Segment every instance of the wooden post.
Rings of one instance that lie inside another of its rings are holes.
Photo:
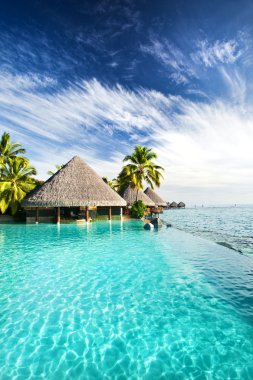
[[[86,210],[86,222],[89,222],[89,209],[87,205]]]
[[[109,207],[108,214],[108,219],[111,220],[112,218],[112,212],[111,207]]]
[[[57,207],[57,216],[56,220],[57,224],[60,223],[60,207]]]
[[[35,223],[38,224],[39,220],[39,210],[37,206],[36,208],[36,214],[35,219]]]

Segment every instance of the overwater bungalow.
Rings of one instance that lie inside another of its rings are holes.
[[[169,204],[169,208],[177,208],[177,203],[173,201],[173,202]]]
[[[27,223],[56,221],[58,223],[61,221],[73,221],[101,219],[106,219],[121,218],[122,214],[122,207],[126,206],[126,201],[106,184],[100,176],[88,165],[80,158],[75,156],[57,172],[38,188],[26,197],[22,203],[26,213],[26,219]]]
[[[162,213],[164,208],[167,207],[167,203],[154,191],[149,187],[148,186],[144,192],[155,204],[155,209],[150,210],[154,213]]]
[[[177,207],[180,208],[185,208],[185,203],[181,201],[181,202],[178,203]]]
[[[140,200],[148,207],[155,207],[155,204],[142,190],[138,190],[138,196],[137,193],[137,189],[132,188],[129,184],[124,190],[120,192],[120,196],[126,201],[127,206],[129,206],[131,207],[136,200]]]
[[[148,215],[150,212],[150,208],[155,207],[155,203],[141,190],[138,190],[138,195],[137,193],[137,189],[132,188],[129,184],[124,190],[120,192],[120,196],[126,201],[127,206],[128,207],[124,208],[124,214],[127,215],[128,215],[129,212],[128,211],[134,203],[137,200],[141,200],[147,207],[147,211]]]

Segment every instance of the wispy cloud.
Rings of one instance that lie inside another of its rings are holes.
[[[140,49],[142,53],[152,56],[161,66],[161,72],[164,78],[168,78],[173,82],[180,86],[181,84],[182,93],[194,95],[206,98],[210,96],[215,98],[218,93],[224,95],[237,101],[242,102],[246,92],[245,84],[247,75],[250,76],[250,72],[252,72],[252,44],[248,32],[244,31],[238,31],[232,39],[211,41],[207,39],[197,40],[190,46],[185,44],[182,49],[177,45],[169,40],[164,38],[159,38],[156,34],[150,37],[149,43],[140,45]],[[214,83],[220,84],[217,86],[213,86]],[[227,95],[229,89],[230,93]]]
[[[142,52],[148,54],[152,56],[168,70],[171,70],[169,75],[172,80],[179,84],[183,84],[188,83],[190,78],[194,77],[195,75],[194,71],[188,63],[187,64],[188,60],[181,50],[172,43],[165,39],[160,41],[156,38],[151,38],[150,43],[146,45],[141,45],[140,47]]]
[[[219,199],[225,201],[249,201],[250,193],[246,197],[244,189],[253,187],[253,156],[251,143],[253,139],[253,116],[245,103],[243,107],[225,101],[193,102],[178,96],[164,95],[156,91],[141,89],[130,91],[118,85],[113,87],[103,85],[96,80],[82,82],[52,94],[45,91],[49,78],[40,78],[42,91],[38,91],[38,81],[31,85],[35,78],[27,76],[15,82],[15,77],[5,72],[0,75],[1,84],[0,97],[1,129],[10,131],[14,139],[21,141],[28,149],[33,161],[38,167],[40,176],[44,177],[47,170],[52,169],[53,163],[64,163],[76,154],[80,155],[102,175],[113,177],[119,172],[122,157],[131,151],[135,144],[142,143],[153,147],[159,156],[160,162],[166,169],[165,179],[161,192],[168,200],[174,198],[179,201],[179,195],[184,194],[185,201],[206,202],[205,193],[209,202]]]
[[[221,41],[217,40],[211,44],[208,40],[203,40],[198,42],[197,46],[198,50],[192,54],[192,59],[197,63],[203,63],[207,67],[212,67],[218,64],[231,64],[235,62],[240,58],[243,53],[243,49],[239,43],[235,39],[231,39],[226,41]]]
[[[233,68],[232,70],[225,69],[224,67],[220,67],[219,70],[221,74],[223,80],[227,86],[228,91],[228,95],[232,101],[241,105],[244,106],[246,97],[247,95],[247,88],[246,79],[242,76],[238,70]]]
[[[114,61],[109,63],[108,62],[108,66],[109,66],[113,68],[117,67],[119,64],[118,62]]]
[[[66,48],[63,43],[55,46],[51,38],[47,36],[43,32],[38,29],[33,29],[33,35],[26,31],[20,31],[14,28],[0,34],[0,51],[1,49],[0,63],[1,69],[13,73],[22,75],[31,71],[39,78],[41,75],[51,77],[51,73],[54,73],[54,76],[58,78],[65,78],[73,74],[74,70],[85,62],[85,56],[83,56],[81,60],[77,60],[77,54],[74,49],[69,51]]]

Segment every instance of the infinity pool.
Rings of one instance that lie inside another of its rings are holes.
[[[100,222],[88,225],[32,225],[0,226],[0,379],[55,379],[59,380],[70,379],[176,379],[253,379],[253,259],[177,230],[164,228],[159,231],[144,231],[142,222],[110,223]]]

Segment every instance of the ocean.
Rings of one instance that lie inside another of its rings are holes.
[[[208,239],[233,249],[243,254],[249,255],[253,255],[253,205],[249,206],[216,207],[207,207],[179,209],[170,209],[165,211],[161,218],[167,222],[172,224],[174,227]]]

